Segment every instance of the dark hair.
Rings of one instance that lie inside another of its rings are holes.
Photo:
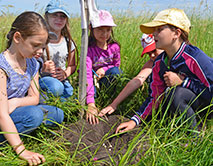
[[[47,25],[45,21],[41,15],[37,13],[32,11],[27,11],[29,12],[24,12],[22,13],[18,16],[16,18],[12,24],[11,28],[8,34],[7,35],[8,42],[7,43],[7,48],[9,48],[12,42],[13,37],[15,32],[19,31],[24,40],[25,39],[30,36],[32,36],[38,33],[41,29],[45,29],[47,32],[48,34],[48,29]]]
[[[180,29],[181,31],[181,36],[180,36],[183,41],[187,44],[191,45],[191,43],[189,41],[188,37],[188,33],[177,27],[172,25],[168,24],[168,27],[173,31],[177,29]]]
[[[68,42],[67,47],[68,45],[68,52],[69,56],[71,53],[71,42],[73,42],[73,44],[74,44],[77,55],[78,58],[78,51],[76,44],[72,38],[70,31],[69,20],[68,22],[68,17],[66,16],[67,17],[67,21],[61,32],[61,35],[65,37],[67,42]],[[50,13],[46,12],[45,14],[45,18],[48,24],[49,24],[48,21],[48,14]],[[48,46],[46,50],[47,56],[49,56],[49,51]],[[78,63],[78,59],[77,60],[77,65]]]
[[[94,31],[94,27],[93,29],[91,24],[90,27],[91,27],[90,32],[88,44],[90,46],[96,44],[96,39],[95,39],[93,31]],[[107,40],[107,44],[117,43],[120,47],[120,45],[114,38],[113,30],[111,30],[111,35],[109,39]]]

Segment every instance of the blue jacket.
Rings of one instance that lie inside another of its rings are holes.
[[[198,48],[194,46],[185,44],[184,41],[179,49],[170,61],[169,69],[165,63],[165,57],[167,56],[166,52],[161,53],[154,62],[153,69],[151,77],[151,81],[149,89],[149,95],[141,107],[131,119],[135,121],[138,125],[141,120],[145,118],[152,113],[152,108],[157,109],[162,97],[163,93],[167,87],[164,81],[163,75],[164,75],[166,71],[171,71],[186,76],[181,86],[189,89],[197,95],[201,95],[202,98],[210,102],[213,97],[213,58],[208,57],[205,53]]]

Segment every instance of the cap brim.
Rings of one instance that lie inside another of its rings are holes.
[[[51,13],[61,12],[65,14],[68,18],[70,18],[69,14],[65,11],[61,9],[51,9],[53,10],[49,10],[46,12],[53,14]]]
[[[100,24],[96,25],[92,24],[92,28],[102,27],[103,26],[116,27],[118,25],[114,24],[110,24],[112,25],[108,24]]]
[[[153,45],[148,46],[144,49],[143,50],[142,55],[141,53],[141,57],[143,57],[143,55],[147,53],[155,50],[156,48],[155,43],[151,44]]]
[[[140,30],[144,33],[148,34],[152,34],[155,30],[155,28],[159,26],[165,25],[168,23],[156,21],[152,21],[152,22],[145,23],[140,25]]]

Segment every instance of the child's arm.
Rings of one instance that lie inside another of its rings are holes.
[[[143,67],[139,74],[130,81],[128,83],[121,92],[110,105],[100,111],[99,116],[102,116],[106,114],[106,113],[110,114],[114,112],[119,104],[125,99],[132,93],[142,85],[147,78],[151,73],[152,71],[153,62],[154,61],[150,60],[146,62],[146,63]]]
[[[1,83],[0,90],[0,114],[0,125],[1,131],[5,132],[4,136],[17,154],[19,154],[19,157],[23,159],[28,161],[28,163],[35,163],[31,161],[33,160],[37,160],[38,163],[45,162],[45,159],[43,155],[26,150],[19,136],[18,132],[14,123],[9,114],[9,106],[10,106],[8,101],[6,88],[7,86],[7,77],[3,70],[0,69],[0,85]]]
[[[194,63],[190,63],[190,68],[191,72],[197,76],[197,78],[194,78],[186,76],[182,84],[182,87],[190,89],[193,92],[197,95],[200,95],[202,98],[208,100],[206,101],[211,101],[213,97],[213,73],[212,75],[213,67],[213,62],[212,58],[210,58],[202,57],[200,54],[200,60],[198,65],[198,62]]]
[[[29,89],[28,91],[28,95],[26,97],[20,98],[13,98],[8,100],[9,112],[10,113],[11,113],[18,107],[32,105],[37,105],[39,102],[39,92],[38,88],[39,90],[38,77],[38,71],[32,80],[31,79],[31,84]]]
[[[113,61],[113,67],[119,67],[120,65],[120,47],[117,43],[116,46],[116,53],[114,54]]]
[[[121,124],[117,130],[118,133],[118,131],[120,132],[129,130],[140,124],[141,120],[141,119],[145,119],[147,116],[152,114],[152,109],[154,109],[158,108],[159,102],[160,104],[161,99],[160,95],[163,93],[166,88],[166,86],[164,83],[164,81],[162,81],[159,75],[160,67],[159,62],[157,61],[152,69],[153,69],[152,73],[152,77],[153,81],[151,82],[150,87],[151,92],[142,105],[136,113],[131,119],[130,121],[125,123],[121,123]]]
[[[105,72],[109,69],[113,67],[119,67],[120,65],[120,46],[116,43],[114,43],[113,46],[114,48],[113,49],[115,50],[113,58],[113,63],[105,67],[103,67],[103,68]]]
[[[92,66],[92,60],[90,56],[91,55],[88,49],[88,54],[86,59],[87,75],[87,96],[86,98],[88,106],[88,111],[86,112],[86,116],[87,122],[88,120],[90,124],[95,124],[99,122],[97,117],[96,117],[98,114],[98,110],[95,105],[94,94],[95,94],[94,89],[93,79]]]
[[[67,76],[68,77],[74,73],[76,69],[75,56],[75,50],[73,50],[68,57],[68,63],[67,61],[68,65],[65,71],[65,72]]]
[[[92,69],[92,60],[89,53],[89,49],[88,52],[88,54],[86,60],[87,80],[87,93],[86,100],[87,104],[91,103],[95,103],[94,96],[95,93],[94,90],[93,76]]]

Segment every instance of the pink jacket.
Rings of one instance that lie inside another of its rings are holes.
[[[100,68],[102,68],[106,71],[110,68],[115,67],[119,67],[120,65],[120,46],[116,43],[111,43],[113,44],[109,44],[107,50],[104,50],[95,45],[89,46],[88,49],[87,57],[86,61],[87,73],[87,104],[91,103],[95,103],[94,98],[94,92],[93,75],[92,68],[95,72],[96,71]]]

